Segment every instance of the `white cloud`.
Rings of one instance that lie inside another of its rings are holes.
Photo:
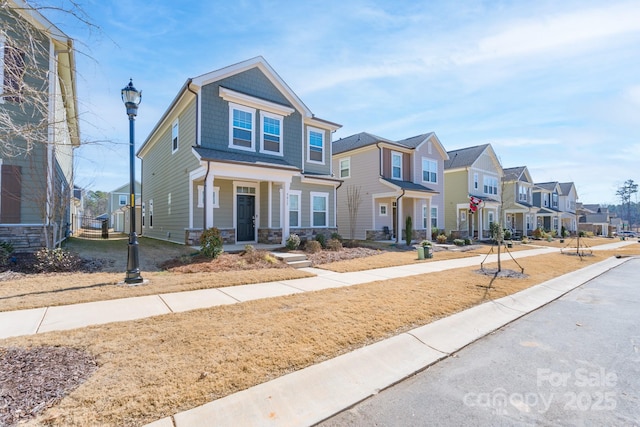
[[[561,143],[560,139],[554,138],[536,138],[518,137],[513,138],[506,138],[492,139],[491,143],[494,148],[502,147],[506,148],[523,147],[545,146],[552,145],[557,145]]]

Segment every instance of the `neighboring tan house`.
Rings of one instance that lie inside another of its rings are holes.
[[[537,227],[547,232],[554,231],[560,236],[562,214],[560,210],[560,198],[561,190],[559,182],[546,182],[544,183],[536,183],[533,192],[533,199],[534,205],[537,209],[535,222]]]
[[[262,57],[257,57],[193,78],[189,78],[138,151],[142,166],[144,236],[199,246],[199,236],[204,228],[217,227],[220,231],[225,244],[244,243],[284,244],[291,233],[296,233],[303,239],[310,239],[319,233],[328,237],[336,231],[335,206],[336,189],[341,181],[331,175],[331,136],[341,126],[316,117]]]
[[[108,193],[107,210],[110,222],[109,227],[115,232],[126,233],[130,233],[129,225],[130,205],[129,201],[130,195],[130,185],[127,183]],[[136,211],[141,210],[141,184],[137,180],[134,182],[135,190],[135,197]],[[141,219],[136,222],[136,233],[141,234],[142,228],[141,213],[137,211],[136,219]]]
[[[512,234],[514,238],[519,238],[530,235],[534,228],[535,220],[535,214],[538,210],[533,204],[533,195],[532,191],[534,184],[531,176],[526,166],[509,168],[504,169],[502,196],[503,204],[503,223],[505,228],[512,230]]]
[[[73,167],[74,149],[80,144],[77,114],[75,63],[73,41],[42,15],[22,0],[8,0],[0,4],[0,83],[2,87],[0,98],[0,137],[2,144],[0,151],[0,241],[11,241],[18,252],[32,251],[42,247],[51,247],[65,238],[70,230],[73,192]]]
[[[432,228],[444,229],[444,179],[443,172],[444,160],[448,159],[446,151],[433,132],[398,141],[393,141],[363,132],[333,142],[333,170],[343,182],[338,191],[338,228],[341,235],[346,238],[376,240],[392,239],[405,241],[405,226],[407,217],[412,217],[412,239],[432,239]]]
[[[445,196],[445,227],[447,232],[451,232],[457,237],[483,240],[491,238],[490,225],[500,220],[501,194],[503,171],[495,152],[490,144],[485,144],[447,152],[449,159],[444,162]]]
[[[561,228],[564,227],[566,231],[567,231],[573,235],[578,231],[578,218],[576,209],[577,199],[578,199],[577,190],[573,182],[568,182],[564,183],[559,183],[560,188],[559,203],[559,208],[561,212]]]

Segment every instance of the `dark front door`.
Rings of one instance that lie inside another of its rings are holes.
[[[255,240],[255,196],[245,195],[237,195],[237,241],[251,241]]]

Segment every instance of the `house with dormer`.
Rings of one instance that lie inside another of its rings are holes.
[[[512,235],[515,239],[530,235],[534,229],[535,219],[535,215],[538,210],[533,204],[533,191],[534,183],[527,167],[525,166],[518,166],[520,167],[505,168],[502,180],[503,184],[502,195],[503,207],[502,211],[504,227],[512,231]]]
[[[333,170],[343,183],[338,190],[337,220],[339,233],[346,238],[354,239],[406,241],[406,220],[411,216],[412,228],[411,240],[432,239],[432,228],[444,229],[444,181],[443,168],[447,153],[435,133],[431,132],[396,141],[363,132],[333,141]]]
[[[197,246],[202,229],[215,227],[220,230],[225,244],[246,243],[284,244],[292,232],[309,239],[320,233],[329,236],[336,231],[336,190],[342,181],[333,175],[331,134],[341,126],[315,116],[263,57],[256,57],[187,80],[137,152],[142,164],[143,235]]]
[[[444,163],[445,195],[445,229],[459,237],[483,240],[491,238],[490,229],[491,224],[500,220],[500,212],[502,201],[502,178],[504,174],[502,167],[494,150],[490,144],[486,144],[455,150],[448,152],[448,158]]]

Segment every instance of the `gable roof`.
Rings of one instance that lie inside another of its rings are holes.
[[[560,189],[559,186],[558,182],[546,182],[544,183],[535,183],[535,186],[540,188],[541,189],[552,192],[556,190],[556,188]]]
[[[456,150],[448,151],[449,159],[444,162],[444,169],[455,169],[459,168],[470,167],[491,144],[484,144],[476,146],[464,148]]]
[[[520,167],[505,168],[504,171],[504,175],[503,179],[506,181],[519,181],[523,173],[526,168],[526,166],[518,166]]]
[[[573,182],[567,182],[565,183],[559,183],[559,185],[563,195],[569,195],[573,187],[575,190],[575,186]]]
[[[362,132],[355,134],[332,142],[332,149],[334,154],[337,154],[375,144],[379,142],[393,143],[393,141],[384,138],[365,132]]]

